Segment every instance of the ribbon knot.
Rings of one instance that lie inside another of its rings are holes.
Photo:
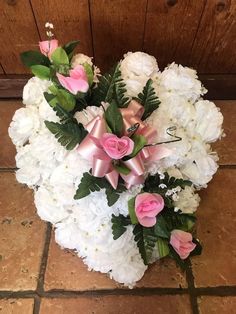
[[[170,154],[170,150],[164,147],[145,147],[135,156],[127,160],[119,160],[119,162],[127,167],[131,172],[127,175],[119,173],[113,164],[112,158],[108,156],[100,144],[100,140],[105,132],[107,134],[106,122],[104,118],[100,116],[95,116],[85,127],[89,134],[85,138],[80,144],[78,148],[79,154],[86,159],[90,160],[92,163],[92,175],[96,177],[104,177],[107,179],[114,189],[116,189],[118,184],[119,174],[125,182],[127,189],[134,185],[144,183],[145,164],[151,161],[158,160],[169,155]],[[144,107],[133,99],[129,104],[127,108],[120,109],[123,120],[124,127],[123,132],[125,136],[132,136],[133,132],[146,138],[147,144],[151,144],[153,140],[157,135],[157,131],[153,128],[144,123],[141,119],[144,112]]]

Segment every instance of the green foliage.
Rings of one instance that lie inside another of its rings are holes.
[[[128,208],[130,217],[132,224],[137,224],[138,222],[138,221],[135,211],[135,198],[137,197],[135,197],[131,198],[128,202]]]
[[[37,77],[44,80],[44,79],[49,80],[50,78],[50,68],[47,67],[43,65],[32,65],[30,68],[33,74]]]
[[[183,270],[181,271],[185,271],[187,269],[188,265],[187,261],[186,260],[182,260],[180,257],[171,245],[169,245],[169,256],[174,259],[177,265],[178,266]]]
[[[166,229],[170,232],[175,229],[179,229],[185,231],[190,231],[193,227],[196,221],[196,217],[192,214],[183,214],[180,212],[174,212],[172,207],[171,209],[165,208],[165,210],[163,210],[161,215],[165,221],[165,225]]]
[[[68,150],[72,150],[78,144],[82,141],[87,134],[87,132],[84,128],[82,124],[78,124],[71,122],[64,124],[57,123],[49,121],[45,121],[46,128],[47,127],[50,131],[50,132],[54,134],[60,144],[66,148]]]
[[[143,148],[147,143],[147,139],[143,136],[142,135],[134,134],[131,138],[134,142],[134,147],[133,152],[127,157],[131,158],[136,156]]]
[[[78,41],[73,41],[69,42],[63,46],[63,48],[67,54],[70,60],[72,58],[75,47],[76,48],[80,41],[76,40]]]
[[[112,218],[111,220],[112,224],[112,228],[113,238],[115,240],[119,238],[126,230],[127,229],[126,227],[131,223],[129,218],[124,216],[120,214],[119,216],[114,216],[116,215],[112,214]]]
[[[51,56],[51,58],[52,62],[56,65],[64,64],[68,65],[69,63],[69,59],[66,52],[62,47],[59,47],[55,49]]]
[[[188,180],[185,180],[180,178],[170,177],[167,172],[164,173],[165,177],[165,178],[160,182],[164,184],[169,188],[167,189],[172,189],[178,187],[179,185],[182,189],[183,188],[186,186],[191,186],[192,184],[192,182]]]
[[[138,98],[137,100],[143,105],[145,110],[143,115],[142,118],[144,120],[151,115],[151,113],[159,107],[160,103],[160,102],[157,96],[153,87],[152,86],[153,81],[150,79],[149,79],[143,89],[142,93],[140,93],[138,94]]]
[[[73,95],[67,91],[66,90],[57,88],[55,85],[51,85],[49,89],[52,93],[53,94],[50,94],[46,92],[45,91],[44,96],[47,101],[52,107],[58,104],[67,111],[69,112],[73,110],[75,108],[76,102],[74,95]]]
[[[67,111],[62,107],[58,104],[57,103],[54,107],[53,105],[53,110],[55,111],[57,116],[60,118],[60,122],[63,124],[70,123],[68,122],[72,122],[76,124],[77,124],[77,121],[74,119],[72,114]]]
[[[89,85],[90,87],[93,83],[94,74],[93,71],[92,66],[86,62],[86,63],[83,64],[83,66],[85,70],[87,77]]]
[[[112,101],[111,103],[105,112],[105,119],[108,125],[112,132],[118,136],[121,136],[123,131],[123,119],[121,114],[115,102]]]
[[[125,107],[128,100],[124,95],[125,91],[125,85],[121,77],[120,64],[118,63],[117,65],[112,68],[111,72],[107,73],[104,75],[99,77],[99,81],[96,88],[93,89],[92,94],[92,100],[91,102],[93,105],[100,106],[102,101],[111,103],[110,102],[114,99],[116,102],[118,107]]]
[[[157,241],[157,245],[160,258],[164,257],[168,255],[169,255],[170,250],[169,249],[168,240],[162,238],[158,238]]]
[[[162,215],[158,215],[156,223],[154,227],[154,231],[156,235],[160,237],[169,239],[170,235],[170,232],[169,227],[165,219]]]
[[[118,165],[113,165],[113,166],[118,172],[122,174],[127,175],[132,171],[123,164],[116,164]]]
[[[25,66],[30,68],[31,66],[38,65],[49,66],[50,64],[50,60],[44,55],[38,51],[27,51],[22,53],[21,52],[20,57],[22,62]]]
[[[118,78],[115,85],[114,86],[114,99],[116,102],[119,108],[123,108],[127,107],[130,100],[130,98],[124,95],[127,93],[126,86],[121,77],[121,72],[119,71],[118,73],[120,76],[119,80]]]
[[[154,248],[156,244],[158,238],[155,234],[153,228],[147,228],[143,227],[139,224],[136,224],[133,230],[135,240],[139,249],[140,254],[143,260],[145,265],[146,265],[150,262]]]
[[[75,194],[74,199],[80,199],[87,196],[92,192],[99,191],[102,189],[105,189],[108,203],[108,206],[112,206],[118,199],[121,193],[126,190],[125,186],[123,184],[119,183],[117,189],[115,190],[106,179],[107,178],[98,178],[93,176],[89,173],[84,173],[80,183]]]

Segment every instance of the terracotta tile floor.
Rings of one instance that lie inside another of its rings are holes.
[[[193,258],[186,274],[182,273],[171,260],[164,260],[150,267],[144,277],[133,290],[126,289],[111,280],[103,274],[88,271],[82,261],[70,252],[61,250],[54,241],[53,232],[50,226],[40,220],[35,213],[32,192],[26,187],[17,183],[14,174],[15,163],[14,158],[15,150],[7,134],[8,125],[15,110],[21,106],[21,101],[0,101],[0,134],[1,138],[0,161],[0,314],[29,314],[33,313],[48,314],[58,314],[63,313],[74,314],[105,314],[110,313],[119,314],[148,313],[187,314],[236,313],[236,249],[235,245],[236,235],[235,231],[236,219],[235,209],[236,195],[235,191],[236,181],[236,101],[216,101],[217,105],[221,108],[225,118],[224,127],[227,137],[215,145],[220,157],[220,168],[207,190],[201,191],[202,202],[198,212],[198,236],[202,239],[204,250],[202,256]]]

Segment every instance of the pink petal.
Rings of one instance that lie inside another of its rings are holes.
[[[68,90],[73,94],[75,95],[79,92],[87,92],[89,86],[87,82],[81,79],[74,79],[70,77],[66,77],[58,73],[57,72],[57,77],[62,86]]]
[[[143,226],[146,227],[151,227],[155,225],[156,223],[156,219],[155,217],[151,218],[143,217],[145,218],[141,218],[143,219],[138,218],[139,223]]]
[[[87,78],[87,76],[83,66],[81,65],[77,65],[74,69],[70,70],[70,77],[74,78],[75,79],[82,79],[86,81],[88,81]]]

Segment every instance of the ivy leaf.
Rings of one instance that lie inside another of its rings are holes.
[[[34,65],[40,65],[49,66],[50,64],[50,60],[44,55],[38,51],[26,51],[22,53],[21,52],[20,57],[22,62],[26,67],[30,67]]]
[[[159,237],[165,238],[169,239],[170,235],[170,231],[168,230],[168,226],[166,222],[164,217],[162,215],[158,215],[157,218],[156,225],[155,223],[154,230],[155,234]]]
[[[99,191],[102,189],[105,189],[108,203],[108,206],[112,206],[118,199],[121,193],[126,190],[125,186],[123,184],[119,183],[116,190],[115,190],[105,178],[98,178],[93,176],[89,173],[84,173],[80,183],[75,194],[74,199],[80,199],[87,196],[92,192]]]
[[[137,224],[138,222],[138,221],[135,211],[135,198],[137,197],[135,197],[131,198],[128,202],[128,208],[130,217],[132,224]]]
[[[71,58],[73,55],[74,50],[80,42],[81,41],[76,40],[78,41],[71,41],[64,45],[63,48],[69,57],[71,60]]]
[[[52,134],[54,134],[60,144],[66,148],[67,150],[71,150],[84,139],[87,134],[87,132],[84,128],[82,124],[78,124],[71,122],[64,124],[57,123],[49,121],[45,121],[45,124]]]
[[[69,60],[66,52],[62,47],[59,47],[55,49],[51,56],[51,61],[52,59],[53,63],[57,65],[64,64],[68,65],[69,64]]]
[[[108,125],[112,131],[112,132],[118,136],[121,136],[123,131],[123,119],[121,114],[115,102],[112,102],[109,106],[105,112],[105,118]]]
[[[142,93],[140,93],[138,94],[138,98],[137,100],[143,105],[145,110],[143,116],[142,115],[142,120],[144,120],[151,115],[151,113],[159,107],[160,103],[160,102],[157,96],[153,87],[152,86],[153,81],[150,79],[149,79],[143,89]]]
[[[42,65],[34,65],[30,67],[31,70],[34,75],[39,78],[45,80],[45,79],[48,80],[50,79],[50,68],[47,67]]]
[[[159,253],[160,258],[164,257],[168,255],[169,255],[170,250],[168,245],[168,241],[159,237],[157,240],[158,251]]]
[[[115,240],[119,238],[126,230],[128,225],[132,224],[131,223],[129,218],[124,216],[120,214],[119,216],[114,216],[116,215],[112,214],[112,218],[111,220],[112,224],[112,228],[113,238]]]
[[[91,103],[96,106],[100,106],[102,101],[110,103],[114,97],[114,88],[115,84],[117,84],[122,81],[121,74],[121,73],[119,69],[120,68],[120,64],[119,63],[115,66],[114,66],[110,73],[106,73],[105,75],[99,77],[99,81],[97,85],[92,91],[92,98]]]

